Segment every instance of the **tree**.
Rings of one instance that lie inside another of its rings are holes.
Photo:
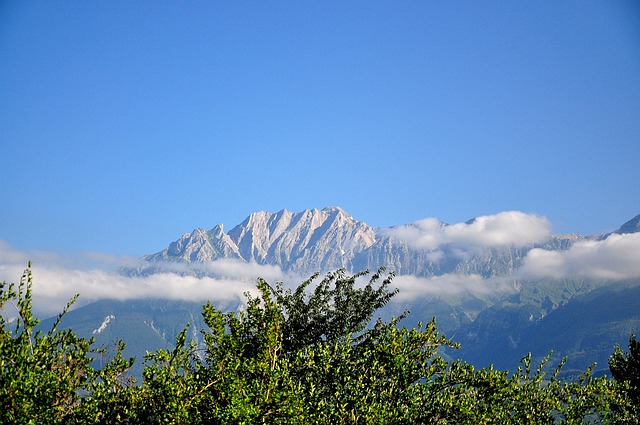
[[[0,422],[16,424],[25,423],[61,423],[70,417],[79,402],[79,390],[84,388],[88,377],[92,375],[90,352],[91,341],[79,337],[70,330],[57,330],[60,321],[78,296],[73,298],[58,317],[51,329],[46,333],[34,330],[40,321],[32,315],[32,279],[31,262],[17,284],[4,282],[0,286],[0,308],[3,313],[0,317]]]
[[[71,330],[59,330],[58,326],[66,313],[77,299],[78,295],[72,298],[46,333],[36,329],[40,321],[32,313],[32,266],[30,261],[18,284],[3,282],[0,286],[0,380],[0,423],[26,424],[90,423],[96,421],[97,410],[90,408],[102,403],[114,391],[122,387],[121,377],[131,365],[132,359],[126,360],[122,358],[123,343],[119,341],[116,356],[101,370],[95,370],[90,364],[103,351],[91,348],[94,340],[80,337]]]
[[[609,359],[609,367],[613,378],[622,386],[621,393],[624,400],[615,406],[615,418],[614,423],[627,424],[640,424],[640,342],[636,341],[636,337],[633,333],[630,337],[628,347],[629,351],[625,352],[620,346],[616,346],[614,352]]]
[[[435,320],[411,329],[398,326],[401,318],[372,321],[374,313],[388,302],[396,292],[389,289],[393,274],[388,274],[379,285],[383,271],[374,274],[362,288],[356,283],[366,272],[350,276],[340,270],[329,274],[311,289],[315,275],[291,292],[278,283],[273,287],[263,280],[258,281],[259,297],[248,296],[247,309],[239,313],[221,313],[208,303],[202,311],[210,331],[206,333],[206,359],[196,371],[203,379],[200,386],[209,388],[203,408],[210,423],[294,423],[327,424],[387,423],[462,424],[492,423],[499,424],[550,424],[559,423],[580,424],[606,417],[613,389],[609,380],[592,378],[588,370],[579,382],[565,383],[557,379],[561,364],[551,376],[546,373],[546,361],[532,372],[530,355],[523,359],[523,367],[513,375],[490,368],[477,370],[462,361],[449,363],[437,353],[441,347],[454,348],[458,345],[437,332]]]
[[[329,274],[307,293],[317,274],[293,290],[285,290],[281,283],[273,287],[263,280],[258,281],[259,297],[248,296],[247,308],[239,314],[218,312],[210,303],[203,308],[204,320],[211,330],[204,335],[207,347],[205,362],[197,371],[204,379],[201,384],[209,387],[206,411],[213,415],[206,419],[215,423],[365,423],[403,420],[409,423],[418,415],[414,388],[423,380],[429,380],[446,369],[446,362],[435,355],[439,346],[456,346],[436,331],[435,320],[424,327],[409,329],[397,327],[398,320],[372,322],[373,314],[395,294],[389,287],[393,274],[389,275],[378,285],[383,271],[376,272],[362,288],[357,287],[357,280],[368,273],[349,275],[343,270]]]

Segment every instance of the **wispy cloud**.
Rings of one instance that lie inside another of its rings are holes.
[[[479,296],[510,292],[513,291],[513,279],[505,278],[495,278],[487,279],[475,274],[471,275],[457,274],[446,274],[442,275],[429,277],[419,277],[407,275],[398,276],[394,278],[393,285],[400,290],[394,300],[401,302],[423,298],[426,296],[443,296],[465,294],[469,294]]]
[[[17,282],[29,260],[33,260],[34,286],[34,307],[43,314],[55,314],[77,293],[81,294],[80,305],[99,299],[125,299],[156,298],[203,302],[209,300],[226,304],[244,300],[244,292],[255,291],[256,278],[261,277],[272,283],[282,281],[293,287],[309,277],[284,273],[279,267],[261,265],[225,259],[207,263],[163,263],[164,272],[145,276],[124,276],[116,271],[119,266],[126,265],[133,267],[140,264],[140,259],[97,253],[65,254],[35,251],[19,251],[0,240],[0,280]],[[394,301],[402,302],[428,296],[451,295],[466,293],[477,295],[494,294],[513,290],[513,279],[524,280],[574,278],[617,280],[640,277],[640,233],[619,235],[613,234],[603,240],[584,240],[563,251],[532,249],[524,258],[523,267],[510,276],[487,279],[478,275],[450,274],[430,277],[396,276],[392,284],[400,290]],[[517,212],[507,212],[491,216],[480,217],[473,222],[444,226],[435,219],[426,219],[409,226],[391,229],[393,235],[417,246],[434,248],[449,243],[449,252],[460,251],[481,247],[525,244],[545,240],[549,235],[549,224],[545,218]],[[433,256],[444,255],[441,251],[434,249]],[[184,272],[196,270],[198,277]]]
[[[612,234],[603,240],[590,240],[577,242],[570,249],[563,251],[551,251],[540,249],[532,249],[524,259],[524,265],[518,274],[524,278],[585,278],[615,280],[640,277],[640,232],[630,234]]]
[[[138,260],[94,253],[72,255],[41,252],[24,252],[13,249],[4,242],[0,242],[0,280],[17,283],[29,261],[33,260],[33,286],[34,308],[42,314],[56,314],[76,294],[81,294],[79,305],[100,299],[114,299],[118,300],[154,298],[203,302],[207,301],[227,303],[244,300],[244,292],[254,292],[257,278],[261,277],[270,282],[299,280],[295,277],[286,275],[277,267],[243,263],[233,260],[223,260],[195,266],[205,268],[217,277],[198,277],[175,272],[159,273],[148,276],[124,276],[115,271],[116,266],[124,264],[135,265]],[[171,263],[166,266],[184,267],[182,265]]]
[[[131,266],[140,265],[139,260],[95,253],[71,255],[41,252],[21,252],[13,249],[5,243],[0,243],[0,279],[17,282],[29,260],[33,259],[34,291],[34,306],[40,314],[56,314],[73,295],[80,293],[79,306],[100,299],[114,299],[119,300],[153,298],[203,302],[209,301],[226,304],[244,301],[244,293],[256,291],[256,278],[261,277],[272,283],[279,281],[295,286],[310,276],[284,274],[279,267],[245,263],[226,259],[213,262],[188,264],[180,263],[163,263],[163,269],[169,271],[145,276],[125,276],[115,271],[118,265],[125,264]],[[396,276],[392,284],[400,290],[394,301],[401,302],[427,296],[451,295],[465,293],[477,295],[509,290],[505,280],[488,280],[476,275],[449,274],[427,278],[420,278],[412,276]],[[194,269],[217,277],[199,277],[183,274]]]
[[[145,269],[149,268],[158,270],[159,269],[169,273],[184,274],[206,275],[224,279],[240,280],[250,279],[254,280],[259,277],[271,282],[283,279],[286,275],[279,266],[273,265],[263,265],[252,262],[248,263],[241,260],[221,258],[214,261],[200,262],[148,262],[141,260],[131,261],[125,265],[133,269],[140,268]]]
[[[255,290],[255,284],[251,281],[188,276],[171,273],[160,273],[145,277],[126,277],[113,272],[96,269],[83,271],[57,268],[40,268],[36,266],[34,270],[34,298],[41,310],[45,310],[50,306],[60,305],[76,293],[80,293],[84,300],[89,301],[100,299],[115,299],[119,300],[153,298],[187,301],[199,301],[226,302],[243,300],[243,292]]]
[[[459,223],[447,225],[434,218],[428,218],[417,221],[410,225],[396,227],[384,230],[386,234],[401,240],[417,248],[434,250],[443,245],[453,245],[464,249],[470,248],[522,246],[548,240],[551,235],[551,225],[545,217],[516,211],[507,211],[493,215],[481,216],[468,223]]]

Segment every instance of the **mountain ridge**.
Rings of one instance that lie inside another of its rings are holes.
[[[384,266],[400,275],[433,276],[450,273],[477,274],[483,277],[506,276],[521,267],[523,259],[530,250],[537,248],[553,251],[566,250],[579,241],[606,238],[609,234],[586,236],[574,233],[566,234],[550,234],[543,242],[490,246],[461,246],[454,243],[443,243],[435,247],[418,246],[397,235],[417,233],[421,231],[415,223],[378,229],[356,219],[342,208],[334,206],[293,212],[283,209],[275,213],[262,211],[252,213],[226,233],[221,223],[208,230],[200,228],[184,234],[162,251],[142,256],[142,265],[136,268],[122,268],[121,272],[131,275],[142,275],[156,273],[166,267],[166,263],[204,263],[221,259],[231,259],[247,263],[277,266],[286,272],[306,273],[323,272],[342,268],[355,272]],[[640,214],[613,232],[622,234],[640,231]],[[453,227],[438,220],[432,225],[436,236]],[[478,217],[466,221],[465,226],[473,226]]]

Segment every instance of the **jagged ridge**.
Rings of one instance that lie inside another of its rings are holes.
[[[295,213],[284,209],[275,213],[263,211],[253,213],[226,234],[221,223],[210,230],[197,229],[185,234],[162,251],[143,257],[144,266],[134,270],[130,269],[122,270],[128,274],[147,274],[166,270],[171,264],[187,266],[185,273],[206,274],[203,270],[197,271],[191,265],[223,259],[231,259],[265,265],[279,266],[284,271],[307,273],[345,268],[350,271],[373,269],[384,266],[398,274],[409,274],[419,276],[431,276],[449,273],[476,274],[486,277],[507,275],[521,266],[523,259],[529,250],[537,247],[552,250],[563,250],[586,237],[578,234],[553,235],[545,242],[520,246],[474,248],[461,255],[459,247],[445,244],[434,249],[420,248],[393,236],[387,229],[375,228],[355,219],[340,207],[329,207],[322,209],[310,209]],[[637,231],[640,215],[623,225],[616,233]],[[449,225],[440,223],[441,229]],[[410,228],[412,224],[398,227]]]

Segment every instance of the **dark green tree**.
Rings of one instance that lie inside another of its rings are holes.
[[[47,333],[34,330],[40,321],[32,315],[32,273],[30,262],[18,284],[3,282],[0,286],[0,350],[0,423],[14,424],[29,423],[62,423],[72,415],[80,399],[78,391],[85,386],[87,378],[92,375],[90,351],[91,341],[79,337],[69,330],[58,330],[57,328],[63,315],[70,307],[77,297],[71,300]]]
[[[581,424],[605,419],[613,391],[610,380],[592,378],[588,370],[579,382],[565,383],[557,379],[561,366],[551,375],[547,374],[545,362],[532,372],[530,355],[523,359],[523,367],[513,375],[492,368],[476,370],[470,365],[460,361],[449,363],[437,352],[442,347],[454,348],[458,345],[438,333],[434,320],[426,325],[408,329],[399,326],[399,319],[373,321],[374,313],[387,303],[396,292],[390,289],[392,273],[381,280],[383,271],[374,274],[365,285],[359,286],[357,281],[367,273],[349,275],[341,270],[329,274],[312,288],[314,276],[294,290],[285,290],[282,284],[271,286],[263,280],[258,281],[259,297],[248,296],[247,308],[239,313],[221,313],[209,304],[204,307],[205,321],[212,331],[206,333],[206,359],[196,371],[203,379],[199,387],[208,387],[202,408],[208,423],[290,423],[323,424],[389,423],[406,424],[475,424],[482,423],[505,424]]]
[[[101,354],[102,350],[91,348],[94,340],[80,337],[71,330],[58,328],[63,317],[77,299],[78,295],[71,299],[48,331],[36,330],[40,321],[32,313],[32,271],[30,261],[18,284],[3,282],[0,287],[0,423],[7,424],[105,423],[98,420],[101,413],[95,407],[101,404],[116,391],[124,387],[121,378],[133,361],[122,359],[123,343],[119,342],[115,357],[101,370],[95,370],[91,365],[95,357]]]
[[[621,393],[625,399],[614,408],[616,414],[614,423],[625,424],[640,424],[640,342],[636,341],[636,337],[633,333],[629,338],[628,352],[625,352],[620,346],[616,346],[614,351],[609,360],[609,365],[610,371],[613,377],[622,386]]]
[[[284,289],[282,284],[271,286],[263,280],[258,281],[259,297],[248,296],[247,308],[238,314],[218,312],[210,303],[205,306],[203,312],[206,324],[212,329],[204,334],[207,346],[205,364],[197,371],[204,379],[201,385],[209,387],[206,411],[211,415],[207,420],[216,423],[328,423],[414,422],[422,410],[414,387],[446,370],[447,363],[436,355],[439,346],[456,346],[436,331],[435,321],[415,329],[398,328],[398,320],[372,322],[374,313],[386,304],[397,291],[389,289],[392,273],[378,284],[383,272],[374,273],[362,287],[358,281],[368,273],[349,275],[343,270],[328,274],[313,289],[309,288],[317,275],[304,282],[293,291]]]
[[[219,312],[208,302],[203,308],[204,319],[210,330],[204,333],[206,345],[205,359],[194,367],[193,372],[200,377],[199,387],[207,390],[201,396],[200,410],[206,423],[296,423],[304,423],[303,409],[300,386],[295,383],[290,375],[292,358],[283,351],[283,319],[282,310],[272,298],[270,288],[263,279],[258,281],[260,296],[255,298],[247,294],[247,308],[237,314]]]
[[[79,401],[78,390],[84,387],[87,377],[92,374],[90,351],[91,341],[80,338],[71,331],[57,329],[62,317],[77,297],[71,300],[48,332],[34,330],[40,321],[32,315],[32,283],[31,262],[18,284],[3,282],[0,286],[0,308],[3,312],[0,316],[0,423],[12,424],[31,423],[63,423],[73,412]]]

